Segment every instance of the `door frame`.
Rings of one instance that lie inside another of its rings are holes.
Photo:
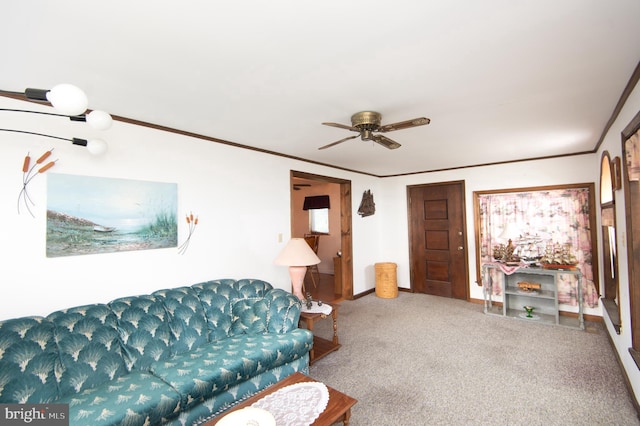
[[[353,284],[352,219],[351,181],[343,179],[309,173],[295,170],[290,170],[290,192],[293,191],[292,186],[292,179],[298,178],[320,182],[340,184],[340,217],[341,249],[342,253],[341,260],[341,266],[342,298],[346,300],[353,300]],[[290,216],[293,217],[293,196],[291,196]],[[291,231],[293,234],[293,221],[291,221]]]
[[[411,221],[411,203],[410,192],[412,188],[432,187],[457,184],[455,185],[460,185],[462,194],[461,205],[462,216],[463,237],[462,242],[465,255],[465,266],[466,272],[464,275],[465,299],[457,299],[470,301],[469,265],[469,259],[467,231],[466,208],[466,187],[464,179],[463,180],[450,181],[411,185],[407,185],[406,189],[407,199],[408,236],[410,275],[410,289],[413,294],[415,292],[414,285],[414,271],[413,266],[414,254],[411,246],[413,231]]]

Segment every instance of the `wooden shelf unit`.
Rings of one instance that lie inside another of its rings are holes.
[[[583,303],[582,296],[582,275],[579,270],[567,269],[546,269],[538,267],[519,268],[508,275],[498,264],[483,264],[484,313],[506,316],[532,322],[538,322],[572,327],[584,329]],[[559,276],[565,274],[577,276],[578,318],[560,315],[558,295],[558,282]],[[503,277],[503,299],[501,308],[493,304],[493,284],[490,273],[491,269],[500,271]],[[529,292],[521,290],[518,286],[518,282],[535,282],[541,285],[541,289]],[[524,306],[534,306],[533,318],[527,317]]]

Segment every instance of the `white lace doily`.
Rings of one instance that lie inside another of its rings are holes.
[[[321,304],[323,305],[318,305],[317,301],[312,301],[312,305],[311,308],[307,308],[305,301],[302,301],[302,305],[301,312],[308,313],[320,313],[325,315],[329,315],[332,311],[332,306],[325,303]]]
[[[302,382],[285,387],[271,394],[266,396],[253,404],[252,407],[261,408],[270,412],[274,417],[278,426],[307,426],[314,422],[317,418],[325,409],[329,400],[329,393],[327,387],[323,383],[317,382]]]
[[[254,407],[248,407],[229,413],[219,420],[217,424],[219,426],[276,426],[276,422],[274,416],[266,410]]]

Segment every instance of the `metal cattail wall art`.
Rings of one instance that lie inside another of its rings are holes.
[[[189,246],[190,240],[193,234],[198,223],[198,217],[193,215],[193,213],[186,216],[186,221],[188,225],[188,234],[187,238],[178,248],[178,254],[184,254]]]
[[[35,217],[30,206],[35,206],[35,204],[29,195],[28,190],[28,185],[36,176],[45,172],[55,165],[56,160],[51,161],[44,165],[42,165],[47,158],[51,155],[53,148],[39,157],[33,165],[31,165],[31,158],[28,152],[25,157],[22,168],[23,174],[23,178],[22,187],[19,194],[17,206],[18,214],[20,214],[20,204],[23,203],[32,217]]]

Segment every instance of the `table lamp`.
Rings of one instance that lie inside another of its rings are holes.
[[[320,258],[316,255],[306,241],[302,238],[292,238],[281,251],[274,261],[275,264],[289,266],[289,272],[293,289],[293,294],[301,300],[306,300],[302,292],[303,281],[306,274],[307,266],[311,265],[315,265],[321,262]]]
[[[498,237],[499,238],[504,240],[508,240],[508,245],[512,245],[513,241],[520,237],[520,232],[519,228],[517,224],[513,222],[508,222]]]

